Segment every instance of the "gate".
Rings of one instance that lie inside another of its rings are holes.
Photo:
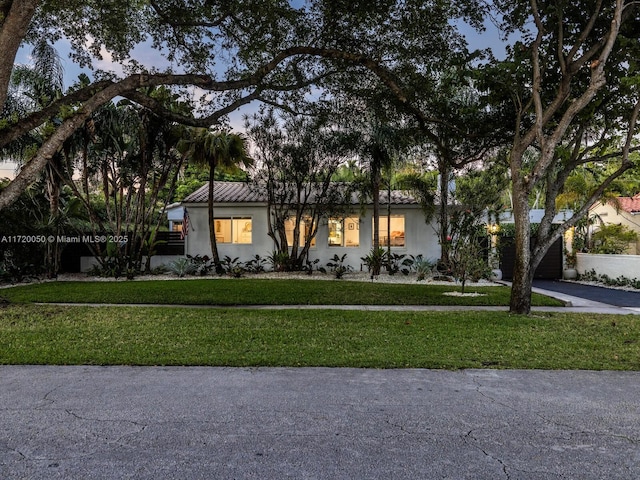
[[[563,241],[560,237],[549,249],[540,263],[534,274],[534,278],[554,280],[562,278],[563,260]],[[510,280],[513,278],[513,272],[515,261],[515,246],[514,239],[510,237],[502,237],[500,240],[500,267],[502,271],[503,278]]]

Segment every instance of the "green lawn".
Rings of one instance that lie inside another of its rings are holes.
[[[316,310],[245,310],[133,307],[110,307],[11,305],[0,308],[0,364],[47,364],[271,366],[315,366],[393,368],[503,368],[640,370],[640,316],[592,316],[566,313],[538,314],[527,316],[510,315],[506,312],[371,312]]]
[[[41,302],[162,304],[183,305],[294,305],[298,304],[321,305],[440,305],[507,306],[509,302],[510,289],[504,286],[472,288],[467,287],[466,291],[483,293],[487,296],[461,298],[443,295],[444,292],[459,291],[460,287],[453,285],[393,284],[331,280],[316,281],[308,280],[245,279],[204,279],[200,280],[166,281],[70,282],[53,282],[13,287],[0,291],[0,296],[14,302],[22,303]],[[532,305],[561,306],[561,302],[534,293]]]
[[[246,279],[204,279],[183,281],[95,282],[54,282],[21,286],[3,290],[0,295],[11,302],[0,309],[0,364],[187,365],[238,366],[331,366],[385,368],[484,368],[595,369],[640,370],[640,316],[595,316],[561,313],[515,316],[504,311],[494,312],[391,312],[312,310],[182,309],[180,304],[215,305],[349,304],[430,305],[508,305],[510,290],[506,287],[488,287],[468,289],[486,294],[481,297],[450,297],[442,294],[457,287],[416,284],[384,284],[367,282]],[[107,307],[34,305],[30,302],[63,302],[176,304],[171,307]],[[555,300],[536,295],[533,299],[535,305],[559,305]]]

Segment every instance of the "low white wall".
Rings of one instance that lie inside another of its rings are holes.
[[[165,265],[179,258],[183,257],[183,255],[157,255],[151,257],[151,268],[153,269],[161,265]],[[81,272],[86,273],[93,267],[99,264],[95,257],[89,256],[84,256],[80,258],[81,266],[80,264]],[[144,266],[144,262],[146,257],[143,257],[143,268]]]
[[[576,269],[581,274],[593,270],[599,275],[606,275],[612,278],[616,278],[622,276],[629,279],[640,278],[640,255],[624,255],[602,254],[592,254],[578,253]]]

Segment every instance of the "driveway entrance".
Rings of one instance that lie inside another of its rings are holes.
[[[620,290],[588,285],[583,285],[578,283],[546,280],[534,280],[534,287],[546,290],[560,293],[620,307],[640,307],[640,292]]]

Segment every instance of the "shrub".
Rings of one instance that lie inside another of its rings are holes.
[[[245,263],[245,268],[248,272],[258,274],[256,273],[261,273],[265,271],[265,267],[268,260],[263,258],[257,254],[253,258]]]
[[[392,253],[389,256],[387,253],[387,257],[385,265],[390,276],[400,272],[408,276],[411,270],[411,266],[413,262],[411,258],[405,258],[408,256],[404,254]]]
[[[627,227],[620,224],[601,225],[599,230],[592,234],[593,248],[590,253],[603,254],[621,254],[626,251],[630,243],[636,241],[638,237],[636,233],[630,230]]]
[[[273,271],[278,272],[288,271],[290,268],[290,257],[288,252],[274,252],[268,257],[267,261],[271,263],[272,269]]]
[[[314,266],[319,263],[320,259],[316,259],[312,261],[306,258],[305,263],[302,267],[302,270],[308,274],[308,275],[312,275],[314,270]]]
[[[172,261],[167,265],[168,269],[171,273],[176,275],[181,278],[189,274],[193,274],[194,270],[194,266],[190,259],[182,257]]]
[[[341,279],[347,273],[352,271],[354,269],[349,265],[343,265],[347,255],[346,253],[340,257],[335,253],[331,261],[326,264],[330,269],[330,271],[334,274],[336,279]]]
[[[436,271],[437,262],[425,259],[423,259],[421,255],[418,255],[413,261],[412,267],[417,274],[417,280],[420,281],[424,280],[429,277],[433,276]]]
[[[195,274],[203,276],[211,272],[214,266],[211,260],[208,256],[204,255],[205,256],[197,255],[195,256],[187,255],[187,258],[191,265],[192,265],[191,274]]]
[[[383,248],[373,249],[370,252],[367,256],[360,258],[367,267],[372,277],[379,275],[381,268],[385,265],[386,261],[387,253]]]
[[[243,276],[245,272],[245,269],[243,265],[239,260],[239,257],[232,258],[226,255],[221,261],[221,266],[224,273],[235,278],[239,278]]]

